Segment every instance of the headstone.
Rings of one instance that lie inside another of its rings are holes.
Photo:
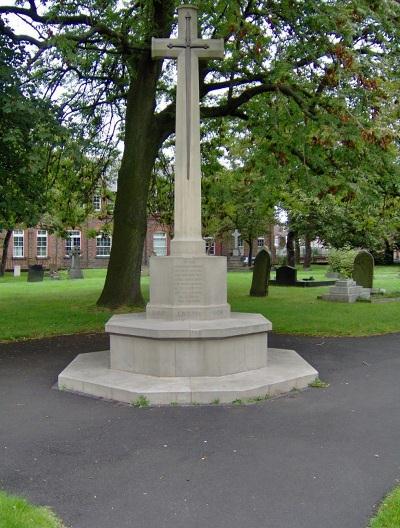
[[[28,269],[28,274],[27,281],[30,282],[38,282],[43,281],[44,274],[44,270],[42,265],[30,265]]]
[[[353,272],[352,276],[354,281],[360,286],[371,289],[373,288],[374,259],[372,255],[366,250],[360,250],[356,256],[354,262]]]
[[[276,269],[276,284],[278,285],[295,286],[297,279],[297,269],[293,267],[289,266],[282,266]]]
[[[71,252],[71,266],[69,272],[69,278],[72,279],[79,279],[83,278],[83,274],[81,269],[80,266],[80,249],[78,248],[73,248]]]
[[[14,265],[14,277],[19,277],[21,274],[21,266],[19,265]]]
[[[240,251],[238,243],[240,237],[240,233],[237,228],[235,230],[232,234],[232,235],[234,238],[234,247],[232,253],[233,256],[240,256]]]
[[[257,255],[255,259],[253,271],[252,283],[250,291],[250,295],[253,296],[263,297],[268,295],[268,288],[270,275],[271,265],[271,255],[269,251],[263,248]]]

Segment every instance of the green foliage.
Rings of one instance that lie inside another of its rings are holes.
[[[142,395],[140,395],[136,400],[132,402],[132,405],[135,407],[142,408],[146,408],[150,405],[150,401],[149,400],[146,396]]]
[[[327,388],[331,385],[329,383],[325,382],[318,378],[317,377],[314,381],[309,384],[309,387],[316,388]]]
[[[198,4],[202,34],[224,38],[226,52],[225,61],[204,61],[200,66],[202,117],[211,120],[203,126],[203,156],[211,162],[204,178],[204,234],[228,233],[233,225],[241,230],[243,238],[251,240],[271,218],[274,206],[285,208],[298,226],[298,234],[313,234],[334,247],[379,247],[385,235],[391,244],[399,237],[400,223],[398,146],[399,92],[400,4],[392,0],[272,2],[268,0],[253,2],[235,2],[200,0]],[[143,231],[144,220],[135,215],[135,206],[124,203],[127,188],[135,189],[142,200],[146,199],[156,148],[137,149],[129,132],[150,122],[148,141],[156,137],[157,148],[173,134],[176,89],[173,63],[167,60],[151,79],[145,76],[154,69],[149,54],[150,36],[167,37],[176,26],[177,1],[122,3],[115,0],[106,3],[92,0],[82,4],[72,0],[43,2],[38,13],[35,3],[22,0],[17,6],[1,7],[0,33],[13,34],[7,18],[17,13],[39,27],[38,37],[13,36],[14,42],[31,45],[24,50],[32,57],[29,75],[45,94],[59,96],[64,122],[79,124],[81,138],[90,142],[102,137],[106,146],[125,138],[124,171],[118,193],[125,208],[117,223],[133,217],[133,231]],[[163,216],[173,193],[171,180],[159,178],[157,213]],[[112,270],[139,269],[141,254],[127,251],[119,253],[125,262],[112,261]],[[137,175],[134,169],[143,154],[147,157],[146,170]],[[150,100],[146,108],[133,104],[144,91]],[[135,273],[135,284],[124,285],[130,292],[138,288],[139,274]],[[61,220],[78,221],[68,209]],[[126,115],[128,95],[132,95],[130,113]],[[40,51],[32,58],[35,44]],[[146,90],[140,85],[147,79]]]
[[[354,264],[354,260],[357,254],[357,251],[347,247],[340,249],[330,249],[328,256],[328,260],[331,270],[338,273],[346,278],[351,278],[353,270]]]
[[[0,490],[0,528],[63,528],[63,524],[49,508],[34,506],[24,499],[13,495],[9,495]]]

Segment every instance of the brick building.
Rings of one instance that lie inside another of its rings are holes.
[[[34,264],[42,264],[45,269],[52,267],[57,269],[68,268],[70,264],[70,253],[73,247],[79,247],[81,254],[81,267],[86,268],[105,268],[108,264],[112,241],[112,236],[101,230],[105,223],[94,215],[90,215],[82,225],[68,231],[68,238],[63,238],[51,233],[39,226],[34,228],[18,229],[14,230],[10,241],[6,266],[6,270],[12,270],[15,265],[20,265],[23,270]],[[170,243],[171,239],[169,227],[158,222],[156,218],[149,217],[143,255],[143,264],[148,265],[150,255],[157,255],[161,256],[170,254]],[[271,250],[274,260],[285,239],[284,234],[278,226],[271,226],[268,232],[259,236],[253,243],[253,255],[255,256],[259,248],[265,245]],[[228,234],[223,238],[215,241],[212,237],[205,238],[206,250],[209,255],[231,256],[233,247],[233,237]],[[239,254],[245,258],[249,252],[247,244],[239,237]],[[102,211],[102,199],[96,195],[93,200],[94,213]]]

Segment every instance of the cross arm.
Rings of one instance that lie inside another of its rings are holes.
[[[192,49],[195,49],[196,53],[199,58],[224,58],[224,39],[193,39],[191,45]]]
[[[177,58],[179,54],[185,46],[185,42],[177,39],[172,40],[167,38],[154,38],[153,36],[151,44],[152,59],[163,58]]]

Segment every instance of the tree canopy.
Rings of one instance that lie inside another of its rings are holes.
[[[218,127],[221,119],[228,120],[238,141],[250,134],[257,147],[250,155],[264,170],[264,178],[255,180],[282,190],[282,201],[294,207],[299,189],[315,199],[335,197],[335,203],[349,204],[367,180],[367,195],[374,186],[372,174],[376,170],[381,197],[386,193],[385,204],[396,199],[398,181],[394,159],[397,155],[399,36],[400,4],[395,0],[249,0],[229,2],[200,0],[198,4],[202,34],[224,38],[226,51],[224,62],[208,61],[200,65],[201,116]],[[80,126],[84,139],[102,138],[105,144],[123,139],[124,149],[119,176],[115,211],[113,244],[107,278],[100,304],[113,305],[142,302],[140,290],[140,269],[152,172],[159,150],[174,131],[175,88],[173,63],[150,60],[150,37],[168,37],[176,26],[175,9],[178,3],[171,0],[148,0],[123,4],[117,1],[89,0],[77,3],[72,0],[39,2],[31,0],[0,8],[0,32],[28,49],[30,74],[44,94],[59,99],[64,122]],[[34,29],[24,34],[13,29],[12,16],[27,20]]]

